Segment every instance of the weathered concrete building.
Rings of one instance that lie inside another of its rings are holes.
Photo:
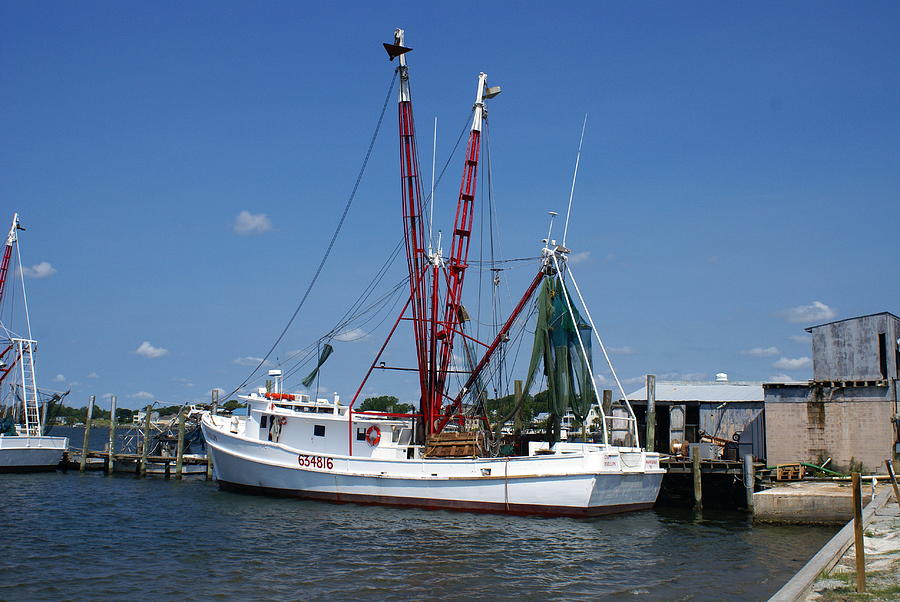
[[[845,469],[860,462],[866,470],[875,470],[898,451],[898,380],[900,373],[900,319],[888,311],[819,325],[805,329],[812,334],[813,380],[805,382],[764,384],[768,462],[772,464],[801,461],[816,462],[831,457],[834,465]]]

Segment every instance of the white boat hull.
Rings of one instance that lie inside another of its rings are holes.
[[[283,444],[246,438],[214,425],[205,419],[203,427],[216,478],[223,489],[328,501],[516,514],[566,516],[590,516],[651,508],[656,501],[664,471],[658,468],[658,455],[635,450],[628,451],[586,445],[584,453],[574,453],[504,458],[389,460],[378,458],[316,453],[311,455]],[[321,467],[300,465],[305,457],[322,458]]]
[[[53,470],[59,465],[68,446],[68,437],[58,437],[0,436],[0,472],[32,471]]]

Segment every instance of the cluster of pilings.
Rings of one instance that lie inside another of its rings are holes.
[[[185,464],[206,464],[206,479],[211,479],[213,474],[211,458],[208,454],[202,459],[184,457],[185,439],[185,412],[179,412],[177,420],[177,444],[175,456],[150,456],[151,424],[151,405],[146,407],[143,423],[141,427],[141,437],[137,453],[116,453],[116,410],[117,396],[111,396],[110,418],[107,448],[102,451],[90,451],[89,440],[92,427],[92,416],[96,398],[92,395],[88,404],[83,437],[83,443],[78,466],[79,472],[85,472],[88,468],[88,457],[104,459],[104,468],[108,475],[116,472],[116,462],[135,462],[134,473],[142,477],[147,476],[149,465],[163,464],[165,468],[165,477],[171,476],[171,465],[174,461],[174,475],[176,479],[183,479]]]

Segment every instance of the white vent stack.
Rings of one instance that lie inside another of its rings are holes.
[[[728,382],[728,377],[727,373],[722,372],[715,374],[715,382]]]
[[[281,369],[273,369],[268,371],[268,375],[274,379],[273,393],[282,393],[282,375],[283,373]]]

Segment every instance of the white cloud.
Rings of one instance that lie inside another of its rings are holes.
[[[629,346],[624,346],[622,347],[610,347],[609,350],[611,353],[621,355],[632,355],[638,352]]]
[[[569,255],[567,262],[570,264],[577,264],[585,261],[590,258],[590,251],[582,251],[584,252],[573,253]]]
[[[368,333],[360,328],[354,328],[335,335],[333,338],[338,341],[347,342],[359,341],[368,337]]]
[[[266,232],[272,229],[272,225],[270,219],[263,213],[253,214],[245,210],[239,213],[234,222],[234,229],[235,233],[242,235],[258,234]]]
[[[597,384],[604,385],[610,382],[609,378],[602,374],[595,374],[594,377]]]
[[[262,357],[246,356],[234,358],[233,363],[238,365],[245,366],[254,367],[260,365],[260,362],[264,366],[274,365],[269,360],[264,361]]]
[[[787,321],[793,323],[805,323],[823,321],[832,319],[837,315],[834,309],[819,301],[813,301],[810,305],[798,306],[784,310],[779,314]]]
[[[811,340],[811,336],[807,335],[793,335],[788,338],[792,341],[799,344],[810,344]]]
[[[225,389],[217,387],[216,387],[211,390],[215,392],[220,396],[226,393]]]
[[[762,357],[778,355],[780,353],[777,347],[771,346],[766,348],[757,347],[747,350],[741,352],[744,354],[758,357]]]
[[[58,271],[48,262],[44,261],[30,267],[24,266],[21,270],[25,277],[40,279],[48,277],[56,273]]]
[[[781,383],[788,382],[793,382],[796,380],[789,375],[785,374],[777,374],[769,377],[767,382]]]
[[[62,374],[58,374],[52,379],[56,382],[64,382],[66,381],[66,377]]]
[[[68,382],[69,387],[76,387],[81,385],[81,383],[77,381],[73,381],[69,383]]]
[[[135,351],[136,354],[148,358],[159,358],[169,353],[168,349],[153,346],[149,341],[144,341]]]
[[[87,375],[87,378],[95,379],[99,378],[99,376],[96,372],[92,372]]]
[[[112,398],[114,394],[110,393],[106,393],[101,396],[104,399],[110,399]]]
[[[144,399],[148,400],[156,397],[151,393],[144,391],[139,391],[130,395],[131,398]]]
[[[794,370],[806,367],[811,365],[812,361],[810,357],[793,358],[781,357],[780,359],[773,363],[773,367],[786,370]]]

